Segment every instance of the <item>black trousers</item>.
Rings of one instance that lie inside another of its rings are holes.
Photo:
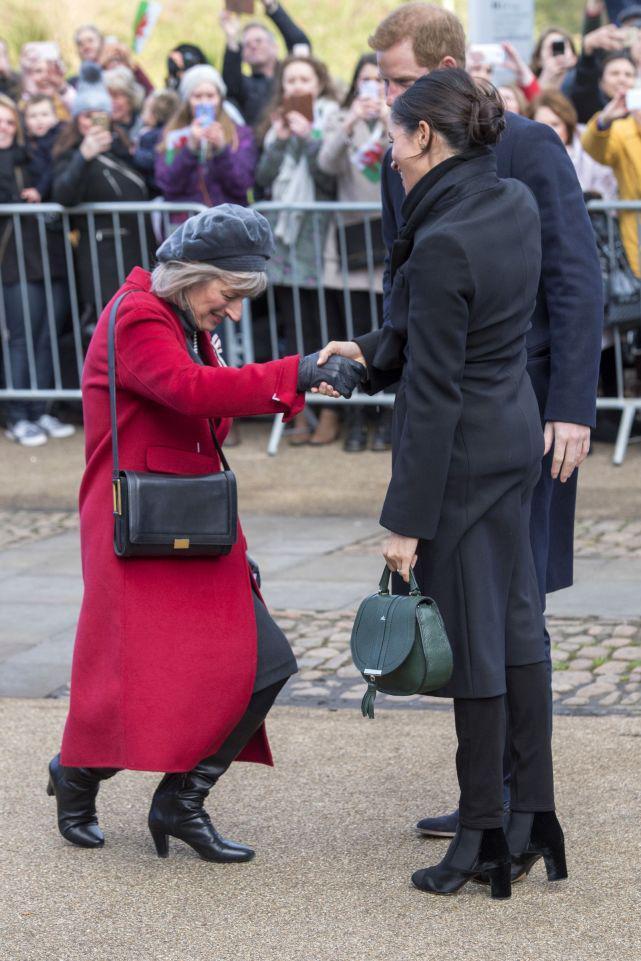
[[[550,685],[547,664],[541,663],[507,668],[507,696],[480,699],[454,698],[454,709],[458,746],[456,762],[460,791],[459,815],[461,826],[485,830],[503,825],[503,759],[506,735],[509,739],[511,770],[511,810],[525,812],[554,811],[554,797],[551,737]]]

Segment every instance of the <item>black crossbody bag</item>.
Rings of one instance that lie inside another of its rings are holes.
[[[117,417],[116,412],[115,325],[118,306],[126,294],[122,294],[114,303],[110,312],[108,335],[108,362],[113,461],[114,550],[118,557],[154,556],[163,557],[220,556],[230,553],[237,540],[237,492],[235,475],[231,470],[210,421],[210,430],[223,469],[216,473],[186,476],[124,470],[119,469]]]

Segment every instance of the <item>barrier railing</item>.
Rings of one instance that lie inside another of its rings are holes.
[[[623,226],[623,217],[636,215],[637,268],[641,249],[641,201],[600,201],[594,200],[587,205],[591,216],[605,214],[607,221],[605,233],[601,224],[597,232],[601,257],[608,265],[605,293],[606,304],[604,323],[604,332],[611,335],[614,352],[616,376],[616,396],[597,398],[597,408],[601,410],[619,410],[621,415],[612,461],[617,466],[622,464],[630,442],[631,432],[636,416],[641,414],[641,397],[625,396],[624,352],[631,354],[639,350],[635,345],[641,335],[641,281],[636,282],[631,272],[625,270],[626,261],[623,242],[619,238],[619,225]]]
[[[266,300],[270,355],[274,359],[286,353],[309,354],[333,339],[352,339],[355,335],[378,329],[382,322],[382,267],[384,254],[381,225],[381,206],[377,203],[355,203],[323,202],[288,204],[273,202],[259,202],[254,206],[269,219],[278,236],[280,216],[300,218],[300,229],[295,243],[290,245],[272,278],[277,281],[282,274],[283,283],[273,282],[268,289]],[[394,393],[385,393],[373,397],[360,393],[353,394],[351,398],[329,398],[309,393],[306,398],[309,405],[370,406],[393,406]],[[275,418],[268,446],[268,454],[276,454],[284,429],[283,416],[279,415]],[[266,305],[258,303],[248,307],[252,317]],[[281,244],[281,256],[285,249]]]
[[[150,268],[155,247],[172,231],[176,214],[193,214],[206,208],[199,204],[153,201],[145,203],[88,204],[68,209],[56,204],[0,205],[0,280],[5,296],[0,298],[0,332],[2,344],[2,373],[0,401],[79,399],[82,365],[92,322],[134,265]],[[332,339],[346,339],[379,327],[382,321],[382,241],[379,203],[303,203],[290,205],[262,201],[255,206],[269,218],[278,235],[292,228],[297,239],[282,250],[276,272],[264,298],[245,305],[240,326],[227,321],[223,331],[227,359],[232,365],[276,358],[288,352],[309,353]],[[641,398],[624,396],[624,356],[641,327],[641,292],[637,309],[623,322],[605,321],[613,336],[617,377],[616,396],[598,398],[598,408],[619,410],[622,414],[612,463],[623,463],[635,417],[641,412]],[[590,202],[589,211],[607,215],[613,271],[616,266],[615,225],[620,214],[635,213],[641,250],[641,202]],[[371,397],[361,394],[336,400],[309,393],[308,404],[394,405],[393,393]],[[268,447],[270,455],[277,451],[284,427],[281,416],[274,423]]]

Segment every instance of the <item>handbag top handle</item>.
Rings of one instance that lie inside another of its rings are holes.
[[[122,301],[131,291],[127,291],[119,296],[113,303],[110,314],[108,332],[108,368],[112,438],[113,470],[112,478],[114,482],[118,481],[120,474],[119,465],[118,436],[116,402],[115,339],[115,324],[118,307]],[[209,426],[214,444],[224,470],[230,472],[230,467],[215,432],[211,419],[208,419]]]

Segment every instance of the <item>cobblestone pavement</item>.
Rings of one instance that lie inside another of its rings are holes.
[[[641,620],[548,618],[548,627],[552,638],[554,671],[553,690],[556,711],[562,713],[604,713],[641,714]],[[276,618],[292,643],[300,664],[300,672],[287,686],[281,698],[286,702],[357,708],[364,691],[364,682],[351,663],[349,643],[354,614],[352,610],[321,612],[282,610],[275,612]],[[641,557],[641,522],[581,520],[577,525],[576,552],[579,557]],[[15,511],[2,510],[0,514],[0,550],[78,527],[78,513],[21,510]],[[450,702],[427,697],[395,698],[380,696],[385,705],[399,708],[447,707]],[[379,554],[383,532],[346,546],[336,553],[362,556]],[[69,690],[64,686],[52,696],[66,696]]]
[[[605,714],[641,714],[641,620],[625,623],[601,619],[584,622],[577,620],[548,618],[548,628],[552,639],[553,677],[553,695],[556,713]],[[275,617],[293,645],[301,671],[287,686],[281,697],[286,702],[357,708],[365,690],[365,683],[351,661],[349,642],[355,612],[345,611],[317,614],[291,610],[275,612]],[[417,695],[409,698],[379,696],[386,707],[402,707],[448,706],[450,701]]]

